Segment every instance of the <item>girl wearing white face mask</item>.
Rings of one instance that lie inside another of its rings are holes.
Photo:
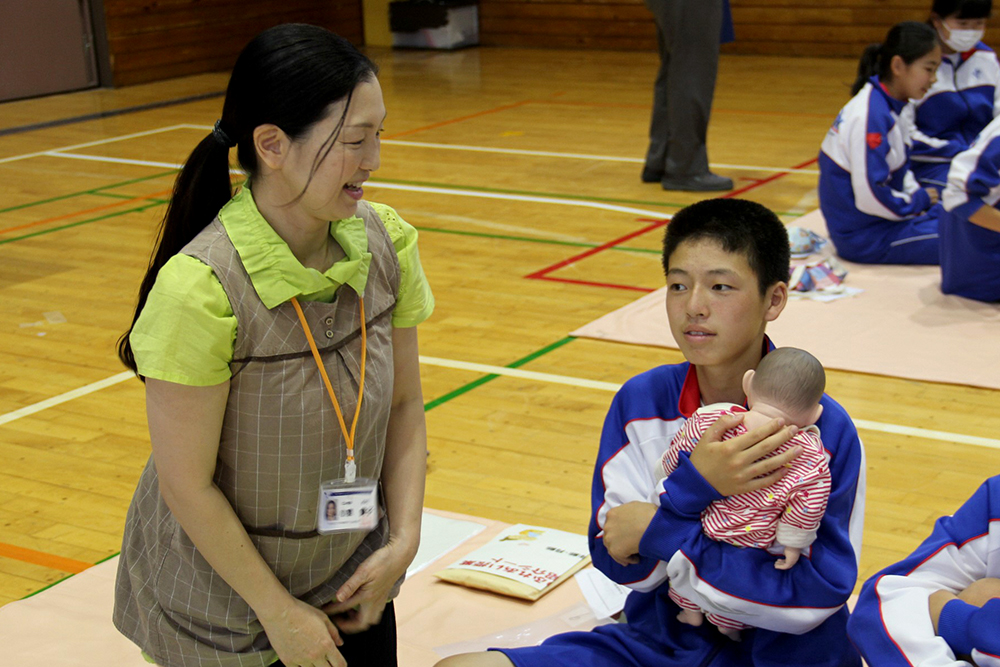
[[[946,185],[948,169],[954,156],[967,149],[972,141],[1000,112],[1000,64],[995,53],[981,41],[992,6],[991,0],[933,0],[929,22],[936,30],[942,45],[943,56],[934,86],[906,113],[915,126],[913,136],[912,169],[921,185],[933,187],[940,191]]]

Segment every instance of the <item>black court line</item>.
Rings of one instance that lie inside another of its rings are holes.
[[[79,116],[8,128],[0,129],[0,136],[4,136],[88,121],[172,106],[225,96],[225,91],[216,91],[207,93],[117,109]]]

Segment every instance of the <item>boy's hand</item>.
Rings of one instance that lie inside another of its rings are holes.
[[[639,563],[639,542],[650,524],[658,508],[654,504],[638,501],[634,501],[609,509],[604,525],[603,542],[608,553],[615,561],[624,566]]]
[[[936,188],[931,187],[924,188],[930,197],[930,201],[931,207],[938,203],[940,197],[938,192]]]
[[[965,589],[958,593],[958,598],[969,604],[981,607],[994,598],[1000,598],[1000,579],[988,577],[975,581]]]
[[[928,601],[929,611],[935,634],[938,633],[939,618],[945,605],[952,600],[959,599],[955,595],[948,591],[940,590],[930,594]]]
[[[690,455],[690,461],[704,478],[722,496],[731,496],[767,487],[782,477],[787,471],[786,465],[801,453],[797,446],[776,456],[765,458],[788,441],[799,430],[793,426],[784,427],[781,421],[776,419],[736,437],[723,441],[722,436],[729,430],[743,421],[743,414],[724,415],[707,429]]]

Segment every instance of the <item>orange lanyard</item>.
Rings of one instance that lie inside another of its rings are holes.
[[[367,342],[365,315],[363,300],[359,295],[362,347],[361,354],[359,388],[356,410],[350,431],[348,431],[343,415],[318,349],[301,307],[296,298],[292,297],[291,302],[296,311],[305,333],[315,361],[329,394],[347,445],[347,458],[345,464],[346,481],[353,482],[355,477],[354,448],[355,435],[360,413],[364,392]]]

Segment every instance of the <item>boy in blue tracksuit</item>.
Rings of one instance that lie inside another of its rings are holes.
[[[933,0],[930,21],[937,31],[942,44],[943,57],[937,72],[937,79],[925,96],[906,110],[912,117],[913,143],[911,156],[913,173],[922,186],[934,186],[939,192],[946,184],[948,171],[952,158],[969,147],[973,140],[1000,111],[1000,64],[994,51],[981,41],[992,6],[991,0]]]
[[[943,194],[944,211],[940,220],[942,292],[988,302],[1000,301],[1000,214],[995,207],[1000,198],[1000,117],[990,123],[970,148],[954,158],[948,177],[948,184]]]
[[[910,131],[901,115],[909,99],[922,97],[933,82],[941,56],[936,33],[929,25],[906,21],[893,27],[882,45],[873,45],[866,50],[859,66],[859,76],[852,91],[855,96],[842,110],[824,139],[819,159],[819,201],[831,238],[841,258],[862,263],[900,264],[938,264],[937,192],[932,188],[922,189],[909,169]]]
[[[720,437],[743,417],[724,417],[710,428],[690,456],[682,455],[677,469],[659,487],[659,504],[646,502],[660,481],[660,459],[675,434],[699,405],[725,401],[743,404],[742,376],[773,348],[764,331],[766,323],[778,317],[787,301],[788,241],[783,225],[771,211],[747,200],[707,200],[684,209],[673,218],[665,236],[663,260],[667,278],[667,311],[672,333],[688,362],[654,368],[628,381],[614,398],[604,425],[594,473],[589,539],[594,565],[612,579],[633,589],[625,606],[626,623],[601,626],[590,632],[556,635],[539,646],[448,658],[439,667],[486,666],[727,667],[802,666],[856,667],[861,661],[846,637],[847,601],[856,580],[861,537],[864,491],[864,455],[855,428],[842,407],[825,395],[819,427],[830,455],[833,486],[828,509],[809,554],[788,572],[774,568],[774,558],[761,549],[744,549],[709,539],[702,530],[700,514],[713,500],[765,487],[781,475],[795,451],[766,458],[794,432],[777,421],[724,442]],[[757,628],[741,632],[741,642],[732,641],[708,623],[696,628],[676,620],[680,610],[668,595],[670,585],[705,610],[713,610]]]
[[[912,555],[876,574],[865,583],[849,624],[850,637],[871,667],[966,667],[971,659],[980,667],[1000,667],[1000,514],[1000,476],[989,478],[954,515],[940,518],[936,523],[933,532]]]

